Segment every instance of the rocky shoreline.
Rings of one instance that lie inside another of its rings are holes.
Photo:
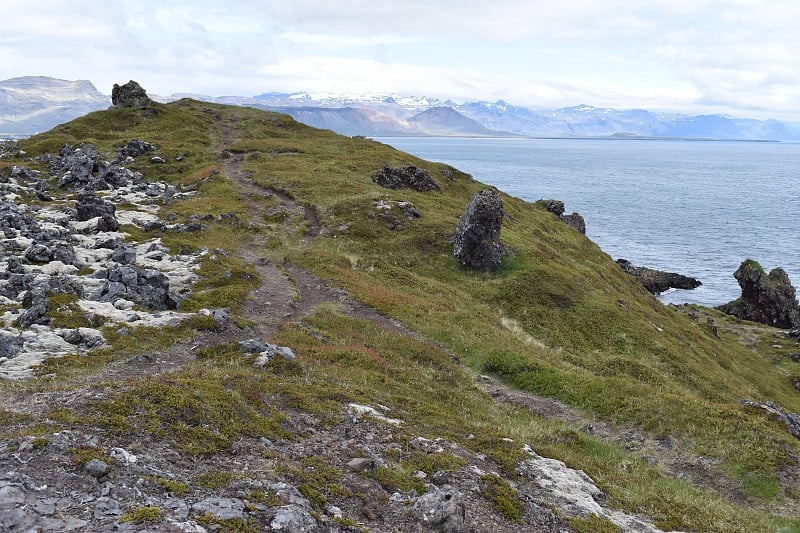
[[[650,293],[657,295],[662,293],[672,288],[691,290],[698,287],[703,284],[698,280],[681,274],[663,271],[646,267],[638,266],[633,265],[630,261],[620,258],[616,262],[623,271],[637,279]]]

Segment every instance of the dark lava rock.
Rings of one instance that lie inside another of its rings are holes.
[[[637,279],[651,294],[659,294],[671,288],[686,289],[694,289],[698,287],[702,284],[699,280],[676,273],[666,272],[645,267],[639,267],[635,266],[625,259],[618,259],[617,264],[621,267],[623,271]]]
[[[552,213],[563,222],[583,234],[586,234],[586,226],[584,218],[578,213],[574,212],[570,215],[564,215],[565,209],[563,201],[551,199],[549,200],[537,200],[536,205],[542,206],[548,211]]]
[[[73,150],[70,145],[64,145],[59,152],[59,158],[52,166],[53,173],[61,174],[57,184],[61,188],[71,186],[75,188],[81,187],[93,190],[104,190],[109,188],[107,183],[100,177],[100,173],[104,171],[105,163],[100,159],[100,155],[94,145],[83,143]]]
[[[121,243],[112,251],[111,260],[124,265],[129,265],[135,262],[137,251],[135,246]]]
[[[563,214],[565,210],[565,206],[563,201],[550,199],[551,200],[539,200],[535,203],[542,206],[547,210],[552,213],[559,218]]]
[[[500,265],[504,249],[500,239],[500,230],[504,214],[502,200],[498,192],[490,189],[485,189],[474,195],[460,219],[455,233],[454,254],[462,266],[489,272],[495,271]]]
[[[427,171],[418,168],[412,165],[400,168],[394,168],[386,166],[373,177],[373,182],[385,188],[394,189],[410,188],[422,192],[434,190],[440,190],[440,188]]]
[[[39,243],[35,243],[26,250],[24,256],[27,261],[31,263],[45,263],[50,262],[53,258],[53,254],[49,247]]]
[[[85,463],[83,467],[86,472],[90,475],[96,478],[99,478],[106,474],[108,470],[108,464],[98,459],[94,458]]]
[[[155,103],[147,96],[146,91],[136,82],[132,80],[123,85],[114,84],[112,91],[112,103],[114,106],[127,107],[146,107],[151,106]]]
[[[77,216],[79,221],[86,221],[96,217],[101,217],[104,215],[110,215],[114,217],[116,208],[113,204],[97,196],[93,192],[87,191],[79,191],[78,198],[76,206]]]
[[[586,233],[586,226],[584,218],[577,212],[574,212],[570,215],[563,215],[559,217],[564,223],[581,233],[584,234]]]
[[[742,289],[742,294],[740,298],[717,307],[722,311],[742,319],[761,323],[780,328],[788,329],[800,326],[800,310],[796,296],[796,292],[790,281],[787,273],[781,268],[775,268],[767,274],[756,260],[746,259],[733,274]]]
[[[145,308],[160,310],[177,308],[177,304],[169,294],[169,280],[164,274],[156,270],[146,269],[139,269],[135,267],[126,265],[120,265],[110,269],[100,271],[94,275],[104,281],[101,290],[99,300],[112,302],[119,298],[123,298],[134,302]]]
[[[2,357],[10,359],[15,357],[21,350],[23,346],[23,340],[21,336],[12,334],[8,332],[0,331],[0,357]]]
[[[153,145],[144,141],[136,139],[129,141],[119,152],[120,160],[130,157],[137,157],[147,152],[156,149]]]

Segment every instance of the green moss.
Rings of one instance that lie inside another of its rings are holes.
[[[163,512],[159,507],[151,506],[145,506],[136,508],[122,515],[119,519],[120,522],[125,523],[133,523],[156,522],[160,521],[163,517]]]
[[[236,438],[287,438],[282,411],[306,411],[327,428],[340,424],[344,405],[350,402],[388,406],[390,416],[403,420],[402,428],[391,428],[393,438],[406,445],[411,435],[447,439],[492,460],[506,476],[513,476],[524,443],[589,473],[617,507],[650,516],[669,529],[759,531],[798,528],[797,519],[780,517],[773,509],[791,508],[794,493],[776,480],[800,452],[797,441],[762,413],[740,408],[741,397],[772,400],[788,411],[800,413],[800,400],[789,377],[800,375],[795,362],[783,356],[797,347],[773,340],[774,329],[747,330],[751,325],[718,317],[720,339],[709,334],[706,327],[666,307],[644,291],[593,243],[532,204],[504,195],[503,240],[515,250],[495,274],[476,273],[458,267],[447,239],[472,194],[486,186],[457,171],[445,179],[446,165],[426,162],[377,142],[343,137],[304,126],[283,115],[184,100],[157,107],[157,114],[145,117],[136,109],[114,109],[89,115],[19,142],[32,157],[86,140],[110,156],[131,137],[158,144],[169,165],[152,165],[144,158],[131,165],[151,178],[197,187],[198,195],[166,206],[180,221],[195,213],[237,212],[238,221],[210,221],[206,232],[161,236],[172,252],[209,248],[198,273],[202,277],[181,310],[236,306],[259,282],[256,269],[236,259],[235,248],[249,245],[255,226],[266,245],[259,254],[306,268],[412,332],[416,338],[387,327],[342,316],[332,308],[321,308],[275,332],[269,341],[292,347],[299,359],[297,364],[253,370],[247,357],[224,346],[204,349],[199,360],[172,374],[109,385],[109,398],[90,405],[86,411],[51,410],[49,422],[0,420],[7,433],[43,431],[98,424],[107,431],[156,440],[189,455],[220,453]],[[494,401],[473,384],[478,372],[489,372],[527,393],[555,398],[581,411],[583,416],[658,436],[671,436],[683,455],[712,457],[751,499],[746,504],[691,487],[650,466],[619,447]],[[178,328],[131,328],[128,336],[117,333],[118,324],[102,329],[110,345],[88,358],[70,357],[42,366],[54,381],[37,380],[33,391],[66,390],[106,363],[141,353],[166,352],[176,343],[217,327],[209,318],[197,318]],[[412,470],[458,469],[458,460],[403,452],[374,474],[388,487],[418,488]],[[371,178],[384,164],[428,169],[443,189],[438,193],[381,190]],[[241,170],[252,173],[254,183],[281,194],[242,196],[223,170],[220,122],[235,126],[232,151],[247,154]],[[403,229],[391,232],[382,220],[369,217],[374,200],[411,201],[423,215]],[[49,319],[72,328],[86,323],[71,296],[53,298]],[[316,465],[299,465],[303,483],[329,499],[339,483],[320,474]],[[310,222],[299,216],[298,206],[313,206],[324,230],[313,241],[301,239]],[[140,242],[153,236],[128,226],[131,241]],[[1,384],[3,394],[14,394],[16,385]],[[244,324],[248,317],[234,316],[235,324]],[[246,522],[221,527],[249,528]]]
[[[183,495],[189,493],[189,488],[187,484],[176,480],[155,476],[148,476],[148,479],[162,488],[167,492],[177,496]]]
[[[275,439],[285,438],[290,435],[280,427],[286,416],[266,403],[259,391],[265,386],[259,377],[246,369],[231,373],[219,368],[196,368],[168,377],[146,378],[110,400],[96,403],[92,409],[97,414],[99,423],[118,431],[121,423],[127,430],[167,439],[180,449],[191,455],[212,454],[227,448],[233,440],[245,436]]]
[[[413,451],[408,456],[403,459],[402,463],[404,467],[421,471],[431,475],[439,471],[451,472],[467,464],[467,462],[462,458],[452,454],[444,452],[438,453],[429,453],[421,451]]]
[[[32,421],[33,417],[28,414],[9,411],[5,409],[0,408],[0,428],[5,429],[11,428],[11,427]]]
[[[49,320],[53,327],[73,329],[81,327],[93,327],[97,324],[77,305],[78,296],[66,293],[59,294],[49,294],[47,300],[47,311],[45,315]]]
[[[327,499],[323,493],[316,489],[308,483],[300,485],[299,490],[309,501],[315,510],[322,510],[327,501]]]
[[[94,459],[96,459],[104,462],[108,462],[108,458],[103,450],[90,446],[82,446],[80,447],[70,449],[73,464],[81,466]]]
[[[271,491],[267,491],[260,489],[252,489],[247,496],[247,500],[251,502],[261,503],[270,507],[278,507],[286,504],[280,500],[275,493]]]
[[[53,421],[68,425],[77,425],[85,422],[87,419],[85,415],[73,409],[65,407],[54,407],[46,412],[46,418]]]
[[[504,479],[496,475],[481,475],[482,484],[481,495],[491,502],[496,511],[509,520],[514,521],[521,521],[525,509],[519,500],[518,492]]]
[[[197,518],[198,523],[228,532],[243,533],[259,533],[263,530],[251,518],[241,519],[240,518],[223,520],[208,513]]]
[[[778,496],[780,492],[780,487],[777,479],[773,477],[751,473],[746,473],[742,480],[742,485],[743,491],[748,497],[766,500],[771,500]]]
[[[228,471],[214,470],[210,470],[199,475],[195,478],[194,483],[201,487],[214,490],[224,489],[234,481],[242,477],[239,475]]]
[[[572,528],[581,533],[618,533],[622,530],[607,518],[601,517],[595,514],[591,514],[586,518],[570,518],[567,520]]]

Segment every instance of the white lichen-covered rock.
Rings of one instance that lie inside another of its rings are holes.
[[[42,175],[19,167],[10,176],[0,176],[0,192],[4,194],[0,204],[0,304],[5,307],[0,316],[0,332],[5,338],[16,339],[0,357],[0,378],[24,378],[32,375],[31,368],[49,357],[76,353],[83,354],[105,342],[99,331],[86,328],[67,330],[50,328],[52,312],[83,313],[92,324],[117,323],[132,326],[174,326],[191,315],[175,311],[197,280],[199,261],[205,250],[195,254],[175,255],[156,238],[138,243],[125,242],[129,234],[119,231],[120,225],[139,224],[180,231],[183,225],[169,225],[159,219],[159,205],[188,195],[163,182],[145,182],[142,175],[113,162],[103,161],[94,146],[84,144],[74,149],[66,145],[51,161],[54,175],[59,178],[59,187],[71,189],[79,194],[58,198],[50,197]],[[59,309],[50,307],[51,296],[60,294],[73,294],[78,302],[60,300]],[[43,206],[23,202],[34,196],[48,203]],[[135,208],[116,211],[120,203],[132,204]]]
[[[663,533],[662,531],[642,518],[609,508],[602,504],[603,494],[590,477],[582,471],[569,468],[561,461],[539,456],[526,444],[523,450],[530,456],[518,466],[518,473],[526,478],[533,479],[545,492],[549,504],[557,508],[567,516],[586,518],[593,514],[611,521],[617,525],[623,533]]]
[[[417,499],[413,506],[413,511],[418,521],[427,527],[433,530],[448,532],[463,532],[466,514],[464,503],[460,492],[456,488],[449,485],[438,487],[432,485],[430,491]]]
[[[404,422],[401,420],[388,417],[376,409],[370,406],[351,403],[346,406],[347,411],[351,413],[354,417],[359,418],[366,416],[373,418],[392,425],[399,425]]]

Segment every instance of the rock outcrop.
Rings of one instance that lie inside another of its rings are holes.
[[[535,203],[542,206],[547,210],[552,213],[567,225],[575,229],[582,234],[586,234],[586,226],[584,218],[579,213],[575,212],[569,215],[564,215],[565,209],[564,203],[559,200],[554,200],[540,200]]]
[[[785,411],[772,402],[763,403],[745,399],[740,402],[744,406],[762,409],[770,415],[784,422],[785,423],[790,434],[796,438],[800,438],[800,415]]]
[[[47,358],[72,353],[83,353],[104,342],[101,332],[92,328],[108,321],[155,326],[178,323],[189,314],[175,312],[196,278],[197,258],[208,252],[201,250],[191,255],[171,255],[157,237],[138,244],[123,242],[124,234],[118,232],[122,224],[160,225],[163,231],[178,232],[204,228],[200,223],[168,224],[157,217],[158,205],[190,195],[164,183],[144,181],[142,174],[105,159],[93,145],[84,143],[75,148],[65,145],[57,154],[49,154],[36,159],[49,166],[46,173],[14,165],[9,172],[0,172],[0,306],[0,378],[20,379],[32,375],[31,368]],[[118,156],[126,161],[154,149],[152,144],[136,140],[127,143]],[[66,315],[82,326],[69,328],[58,327],[58,318]],[[67,191],[47,195],[53,181]],[[26,203],[25,198],[49,198],[48,204]],[[119,212],[118,205],[125,205],[126,209]]]
[[[154,102],[147,96],[146,91],[135,81],[131,80],[123,85],[114,84],[112,91],[112,103],[114,106],[127,107],[146,107],[154,105]]]
[[[787,273],[782,268],[774,268],[767,275],[758,262],[748,258],[739,266],[734,275],[742,290],[741,297],[717,308],[722,311],[742,319],[761,323],[780,328],[789,329],[800,326],[800,308],[797,301],[795,289],[791,283]]]
[[[456,230],[454,244],[454,254],[461,265],[467,267],[491,273],[499,268],[504,250],[500,237],[501,224],[504,216],[502,200],[497,190],[485,189],[475,194],[470,201],[460,219]]]
[[[394,189],[410,188],[417,191],[424,192],[435,190],[440,190],[439,185],[434,181],[429,172],[411,165],[400,168],[394,168],[386,166],[373,177],[373,182],[385,188]]]
[[[637,279],[651,294],[659,294],[671,288],[684,289],[690,290],[699,287],[702,283],[697,279],[676,273],[662,271],[645,267],[639,267],[635,266],[625,259],[619,259],[615,262],[621,267],[623,271]]]

